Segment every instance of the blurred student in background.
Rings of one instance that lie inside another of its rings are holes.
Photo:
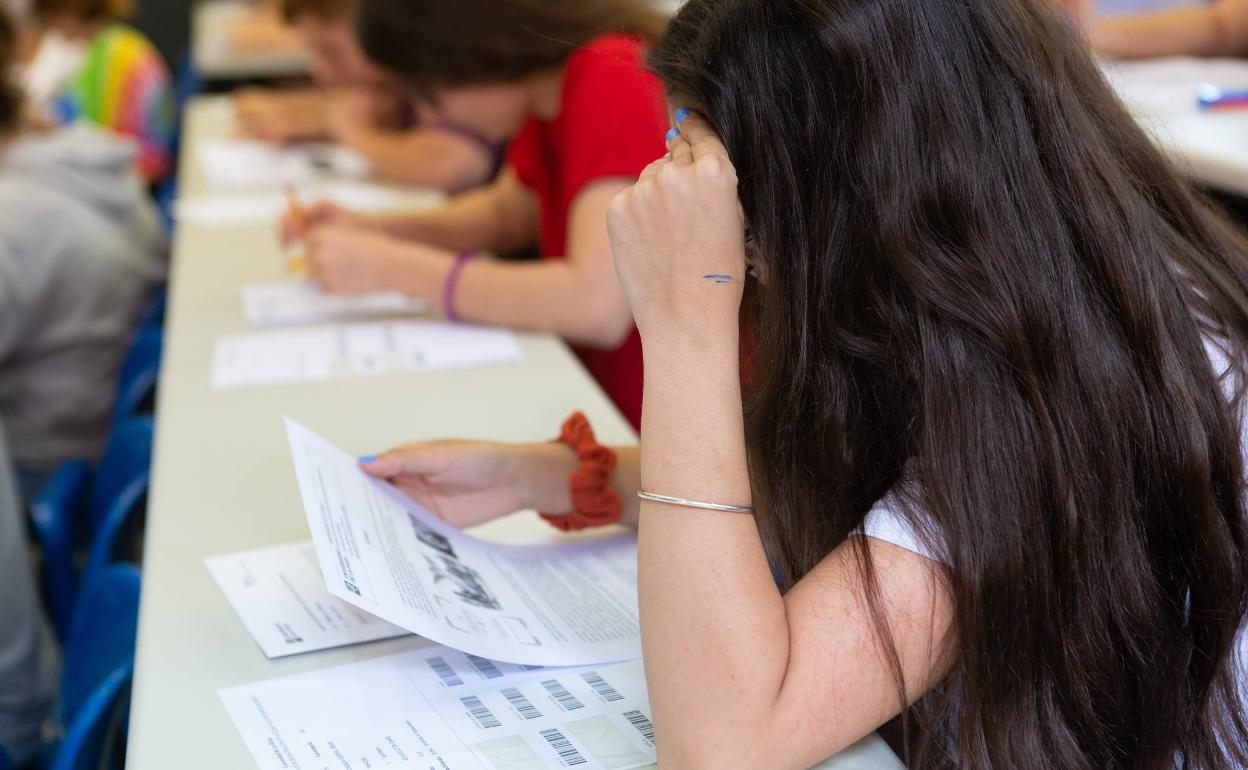
[[[642,374],[640,342],[613,264],[605,224],[609,200],[636,180],[646,165],[665,152],[666,113],[659,82],[642,68],[645,52],[667,17],[634,0],[610,0],[589,4],[522,0],[394,2],[362,0],[359,30],[368,57],[403,78],[409,89],[447,119],[497,142],[514,135],[504,170],[493,184],[431,212],[405,216],[360,216],[323,203],[283,220],[284,241],[305,240],[309,272],[329,291],[346,294],[390,287],[429,301],[449,318],[559,334],[574,345],[583,362],[634,425],[639,424]],[[537,263],[510,263],[488,257],[523,250],[536,242],[544,259]]]
[[[69,458],[98,458],[106,439],[119,363],[133,337],[136,320],[152,289],[164,276],[164,238],[144,185],[134,172],[135,148],[131,143],[84,124],[44,130],[20,128],[22,101],[19,91],[7,82],[0,87],[0,270],[0,418],[4,419],[23,490],[29,500],[58,463]],[[7,71],[16,41],[7,21],[0,25],[0,72]]]
[[[4,610],[4,623],[0,624],[0,743],[11,755],[19,767],[35,761],[41,746],[41,732],[44,724],[52,715],[56,694],[59,662],[49,625],[42,613],[26,547],[25,514],[19,499],[7,453],[2,424],[0,424],[0,605]]]
[[[133,0],[32,0],[34,30],[40,40],[33,59],[25,67],[25,84],[30,111],[38,123],[63,124],[79,121],[95,124],[138,143],[137,166],[145,181],[157,182],[171,171],[175,124],[170,72],[159,53],[143,35],[123,22],[133,11]]]
[[[1206,56],[1242,56],[1248,53],[1248,0],[1216,0],[1206,3],[1178,0],[1143,2],[1137,0],[1133,4],[1120,2],[1095,5],[1096,14],[1089,24],[1089,34],[1093,47],[1101,54],[1116,58],[1140,58],[1179,55]]]
[[[504,142],[485,139],[473,132],[442,124],[426,113],[419,122],[410,101],[402,98],[395,85],[365,56],[354,34],[358,0],[280,0],[279,6],[284,19],[296,28],[312,58],[312,76],[319,88],[287,90],[251,89],[234,98],[239,122],[246,134],[268,141],[334,140],[358,151],[383,176],[400,182],[458,192],[489,181],[499,168]]]

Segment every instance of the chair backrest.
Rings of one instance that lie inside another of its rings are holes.
[[[122,362],[118,379],[118,386],[114,411],[114,420],[119,421],[137,414],[154,392],[158,378],[164,337],[162,328],[155,324],[145,324],[139,328],[133,343]]]
[[[88,522],[92,533],[98,534],[105,521],[119,507],[128,509],[137,504],[146,492],[149,478],[154,434],[154,423],[150,417],[137,416],[119,421],[114,424],[105,452],[96,468],[88,504]]]
[[[75,556],[75,546],[88,539],[80,535],[85,528],[85,504],[92,476],[88,463],[81,460],[72,460],[61,464],[48,480],[31,507],[31,522],[40,545],[43,583],[51,617],[58,639],[63,643],[68,632],[78,585],[79,574]]]
[[[114,564],[102,568],[88,576],[77,602],[66,645],[61,687],[62,721],[67,725],[72,725],[95,691],[115,672],[133,663],[136,640],[140,592],[140,572],[133,564]]]
[[[50,766],[50,770],[98,770],[116,765],[106,759],[125,727],[124,713],[128,707],[128,689],[133,675],[133,662],[108,673],[97,687],[90,692],[75,718],[67,727],[65,736]]]

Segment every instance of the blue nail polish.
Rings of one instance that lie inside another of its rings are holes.
[[[678,128],[673,128],[668,131],[665,142],[670,143],[680,136],[680,132]]]
[[[370,455],[359,457],[359,462],[362,464],[370,464],[375,463],[377,459],[376,456]]]
[[[689,117],[690,111],[686,108],[683,107],[676,110],[674,114],[674,119],[678,124],[682,122]]]

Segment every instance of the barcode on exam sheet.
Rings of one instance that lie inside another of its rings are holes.
[[[654,746],[654,729],[651,720],[642,712],[638,710],[624,712],[623,716],[640,732],[647,742]]]
[[[542,685],[562,709],[566,711],[577,710],[583,708],[583,704],[573,695],[557,680],[552,680],[541,681]]]
[[[430,667],[438,676],[444,686],[449,687],[463,686],[463,682],[451,666],[441,657],[432,657],[425,660]]]
[[[559,756],[566,766],[574,766],[586,764],[586,760],[564,735],[557,729],[540,730],[540,735],[546,740],[551,747]]]
[[[582,678],[590,685],[603,701],[608,702],[612,702],[624,699],[623,697],[595,671],[581,673]]]
[[[493,679],[502,677],[501,671],[497,668],[493,662],[485,658],[469,654],[467,657],[474,668],[483,676],[488,679]]]
[[[503,688],[501,692],[513,708],[526,720],[539,718],[543,717],[541,713],[527,698],[521,691],[516,688]]]
[[[471,716],[478,724],[482,729],[499,728],[501,724],[485,704],[484,705],[477,696],[466,696],[459,699]]]

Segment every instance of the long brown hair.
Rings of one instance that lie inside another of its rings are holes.
[[[626,33],[652,39],[659,35],[669,19],[646,0],[420,0],[416,2],[385,0],[362,0],[357,30],[364,49],[373,61],[405,77],[416,90],[490,82],[507,82],[563,64],[576,47],[607,33]]]
[[[653,53],[652,64],[674,98],[705,114],[723,136],[740,178],[740,193],[765,281],[750,287],[748,308],[756,350],[746,407],[753,482],[764,540],[791,582],[848,539],[854,542],[875,616],[881,619],[871,560],[860,534],[866,513],[891,490],[922,537],[944,557],[946,587],[955,603],[955,663],[946,681],[908,708],[889,629],[877,622],[882,651],[898,679],[911,767],[1214,770],[1248,765],[1235,642],[1248,610],[1248,539],[1239,399],[1224,396],[1203,340],[1218,339],[1242,384],[1248,327],[1248,260],[1244,242],[1176,174],[1127,115],[1073,30],[1044,0],[688,0]]]
[[[18,31],[7,10],[0,6],[0,138],[20,127],[23,102],[23,96],[17,84],[13,81],[11,73],[13,65],[17,58],[17,51],[19,43]]]

